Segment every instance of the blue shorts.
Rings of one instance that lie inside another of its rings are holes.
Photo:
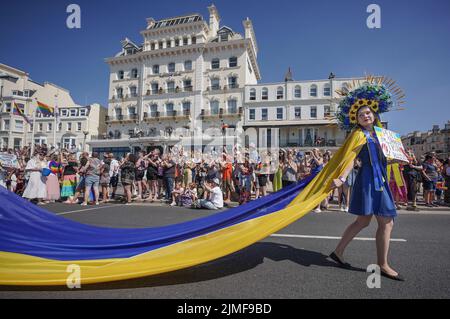
[[[91,188],[93,186],[97,187],[99,186],[100,176],[96,175],[87,175],[85,179],[85,187],[87,188]]]
[[[436,182],[434,181],[424,181],[423,183],[423,187],[425,191],[435,191],[436,189]]]

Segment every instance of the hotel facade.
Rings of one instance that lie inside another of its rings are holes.
[[[336,121],[331,119],[335,113],[339,98],[333,91],[356,79],[336,79],[332,76],[325,80],[309,81],[293,81],[290,74],[283,83],[259,84],[261,77],[257,60],[258,48],[252,22],[248,18],[243,21],[243,35],[226,26],[220,26],[220,17],[216,7],[212,4],[209,9],[209,22],[205,21],[200,13],[158,20],[148,17],[146,30],[141,31],[142,44],[138,45],[126,37],[121,43],[121,51],[106,60],[110,70],[108,114],[106,118],[107,132],[88,143],[99,153],[112,152],[119,156],[142,149],[148,151],[158,147],[164,152],[175,145],[204,153],[221,150],[224,145],[230,152],[235,145],[248,146],[252,143],[259,148],[272,147],[307,147],[314,146],[332,148],[339,146],[345,138],[345,133],[338,129]]]
[[[285,77],[285,81],[278,83],[269,83],[246,86],[245,90],[244,125],[246,144],[252,144],[262,148],[280,148],[293,147],[307,149],[313,147],[328,149],[332,150],[343,144],[347,133],[338,127],[335,117],[338,104],[341,98],[334,90],[345,90],[351,81],[364,80],[360,78],[337,78],[331,73],[327,79],[323,80],[294,81],[290,69]]]
[[[208,7],[210,16],[208,24],[199,13],[156,21],[151,18],[147,19],[147,28],[141,32],[143,44],[137,45],[127,38],[122,43],[122,50],[114,57],[105,59],[110,68],[108,115],[106,119],[107,129],[106,135],[90,142],[94,150],[101,152],[113,152],[119,155],[140,149],[149,150],[159,148],[164,151],[176,145],[189,149],[204,152],[216,149],[226,144],[230,150],[236,143],[242,143],[244,92],[246,85],[256,84],[260,77],[257,55],[258,50],[252,24],[249,18],[243,21],[244,34],[242,35],[225,26],[220,27],[220,16],[214,5]]]

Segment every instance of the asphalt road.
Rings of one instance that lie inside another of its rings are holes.
[[[393,231],[390,254],[391,265],[406,278],[406,282],[397,282],[381,277],[381,288],[368,289],[366,281],[369,275],[366,271],[367,266],[376,262],[375,240],[376,221],[360,233],[347,249],[345,257],[354,267],[353,271],[337,267],[327,256],[333,250],[346,226],[353,221],[354,216],[336,211],[309,214],[276,234],[233,254],[214,261],[191,268],[154,276],[110,283],[84,285],[79,289],[69,289],[65,287],[18,287],[0,286],[0,298],[178,298],[182,299],[199,298],[347,298],[450,298],[450,210],[435,212],[428,211],[418,213],[400,212]],[[131,205],[113,204],[83,207],[60,204],[52,204],[45,207],[55,213],[67,218],[88,224],[113,227],[148,227],[172,224],[208,215],[209,211],[169,207],[156,204]]]

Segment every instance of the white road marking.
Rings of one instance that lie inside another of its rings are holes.
[[[95,206],[91,208],[82,209],[78,210],[68,211],[69,212],[58,213],[55,215],[62,215],[74,213],[86,211],[96,210],[101,209],[113,207],[118,207],[118,205],[110,205],[108,206]]]
[[[285,234],[272,234],[271,237],[285,237],[298,238],[317,239],[321,239],[340,240],[341,238],[342,237],[328,236],[319,236],[305,235]],[[354,240],[365,241],[373,241],[377,240],[375,238],[355,237]],[[407,242],[407,240],[405,239],[392,239],[389,241],[396,242]]]

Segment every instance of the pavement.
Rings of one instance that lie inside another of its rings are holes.
[[[334,249],[342,233],[355,217],[347,213],[338,211],[336,206],[332,205],[330,210],[319,213],[312,212],[279,232],[238,252],[211,262],[178,271],[136,279],[98,284],[84,285],[79,289],[70,289],[66,287],[26,287],[0,286],[0,298],[165,298],[191,299],[196,298],[220,298],[229,299],[252,298],[285,299],[298,298],[450,298],[450,208],[444,207],[413,212],[401,210],[395,224],[390,245],[390,264],[407,279],[403,283],[381,277],[380,288],[368,288],[367,282],[370,275],[366,270],[369,265],[376,263],[376,250],[374,238],[376,231],[376,221],[361,232],[349,246],[345,255],[346,260],[352,264],[353,270],[341,269],[327,257]],[[84,206],[55,203],[43,207],[56,214],[82,223],[100,226],[129,228],[154,227],[187,221],[214,213],[210,211],[171,207],[157,203],[135,203],[127,206],[119,203],[110,203],[97,206]]]

